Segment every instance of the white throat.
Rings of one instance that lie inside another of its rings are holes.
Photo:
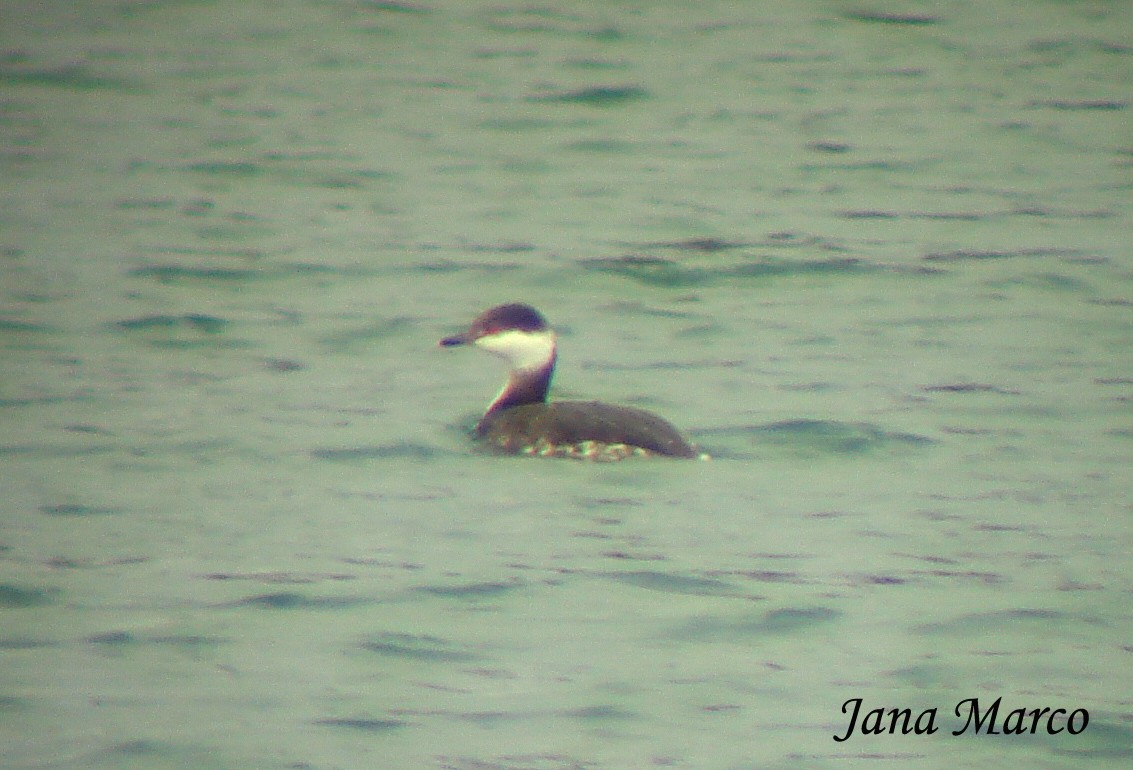
[[[556,340],[553,331],[549,330],[531,332],[516,330],[509,330],[494,334],[482,336],[475,340],[474,345],[508,361],[513,370],[529,371],[542,369],[553,361],[556,350]]]

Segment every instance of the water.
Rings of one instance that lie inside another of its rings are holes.
[[[1125,767],[1133,750],[1130,599],[1133,281],[1130,265],[1130,15],[1122,3],[780,4],[674,4],[270,3],[6,4],[3,25],[0,455],[0,758],[11,768],[530,768],[923,766]],[[639,404],[668,416],[715,456],[711,462],[642,461],[607,465],[480,456],[462,432],[500,385],[498,361],[435,345],[488,305],[514,299],[537,305],[563,332],[554,394]],[[1081,735],[952,736],[959,701],[1089,710]],[[835,736],[848,728],[842,705],[855,697],[871,708],[939,709],[936,734]]]

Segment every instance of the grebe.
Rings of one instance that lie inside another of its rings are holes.
[[[689,458],[702,457],[668,421],[644,410],[596,402],[568,401],[547,403],[547,395],[556,362],[556,336],[540,313],[529,305],[514,303],[491,308],[475,318],[465,333],[441,339],[440,346],[475,345],[508,361],[510,373],[506,384],[476,426],[476,434],[491,446],[508,453],[610,460],[636,455],[661,455]]]

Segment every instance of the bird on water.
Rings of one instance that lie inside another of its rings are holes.
[[[512,303],[491,308],[475,318],[465,332],[441,339],[440,346],[474,345],[506,360],[510,367],[508,380],[477,425],[475,431],[478,437],[493,448],[505,453],[604,460],[614,460],[632,456],[658,455],[687,458],[703,457],[670,422],[645,410],[591,401],[570,401],[548,402],[547,396],[557,357],[556,335],[538,311],[526,304]]]

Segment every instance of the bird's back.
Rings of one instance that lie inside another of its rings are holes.
[[[654,454],[678,457],[698,457],[698,453],[668,421],[647,411],[635,408],[598,402],[567,401],[561,402],[526,404],[488,413],[477,427],[477,433],[492,447],[506,452],[602,458],[608,455],[610,459],[631,454]]]

